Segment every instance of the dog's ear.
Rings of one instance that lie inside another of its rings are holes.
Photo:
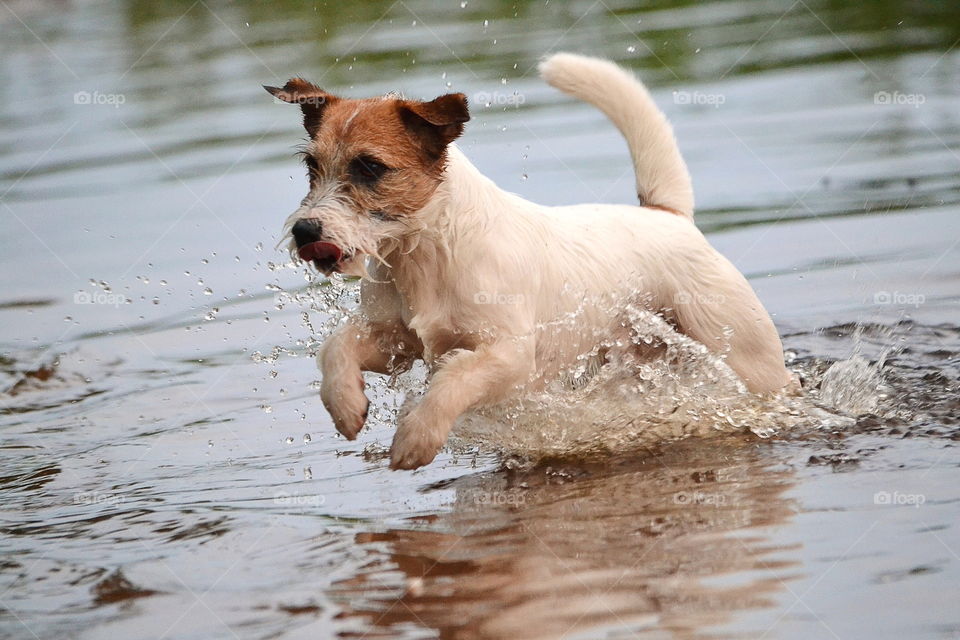
[[[400,116],[405,125],[421,140],[428,155],[435,157],[440,157],[448,144],[461,135],[464,128],[464,123],[470,120],[466,96],[461,93],[451,93],[439,97],[429,102],[411,101],[401,101],[398,106]]]
[[[280,100],[294,104],[299,104],[302,110],[304,119],[304,126],[312,139],[319,129],[323,113],[327,106],[338,98],[324,91],[319,87],[301,78],[291,78],[282,88],[263,85],[264,89]]]

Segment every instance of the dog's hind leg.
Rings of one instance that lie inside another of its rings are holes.
[[[717,279],[711,286],[686,292],[683,301],[673,306],[676,319],[681,331],[702,343],[713,352],[725,355],[725,362],[744,382],[752,393],[764,393],[778,390],[792,383],[793,379],[784,364],[782,343],[775,326],[745,278],[731,268],[725,278]]]
[[[507,397],[527,382],[535,367],[533,339],[506,339],[490,344],[482,344],[474,350],[458,349],[450,352],[442,358],[423,400],[400,419],[391,449],[391,469],[414,469],[431,462],[445,442],[455,420],[468,409],[479,404],[495,403]]]
[[[404,369],[419,354],[420,344],[416,336],[400,323],[370,324],[359,318],[352,318],[325,341],[317,359],[322,373],[321,398],[332,418],[336,429],[348,439],[353,440],[365,423],[369,402],[364,392],[363,370],[387,374]]]

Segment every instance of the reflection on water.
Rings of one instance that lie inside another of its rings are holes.
[[[935,0],[805,1],[498,2],[493,0],[330,2],[46,2],[0,1],[0,327],[0,636],[97,638],[554,637],[568,630],[579,637],[954,637],[960,634],[957,466],[960,336],[957,329],[960,6]],[[395,404],[354,444],[337,438],[316,396],[316,367],[308,356],[329,318],[309,302],[326,296],[272,250],[284,218],[303,194],[301,170],[291,155],[302,133],[286,105],[275,105],[260,87],[300,73],[334,92],[357,96],[400,90],[416,98],[463,90],[473,113],[462,147],[484,172],[505,188],[545,203],[633,202],[632,175],[623,142],[602,115],[551,90],[534,76],[537,58],[559,48],[603,55],[639,71],[673,122],[697,189],[699,226],[749,278],[781,329],[791,366],[805,376],[809,401],[845,404],[855,425],[839,422],[764,440],[739,434],[651,447],[645,455],[543,461],[531,470],[504,470],[500,458],[467,445],[415,474],[389,473],[383,457]]]
[[[603,465],[547,466],[520,473],[471,475],[442,485],[456,495],[448,511],[395,528],[359,533],[354,537],[370,557],[361,572],[334,585],[332,595],[348,620],[359,619],[358,629],[375,628],[385,637],[409,624],[436,629],[441,637],[472,638],[534,637],[538,638],[577,637],[576,632],[594,631],[581,637],[596,637],[604,627],[625,633],[657,628],[687,636],[706,626],[726,622],[738,609],[769,606],[797,565],[789,550],[770,543],[762,528],[782,524],[793,512],[791,501],[782,495],[791,485],[790,473],[772,468],[770,457],[737,441],[713,441],[711,448],[682,444],[641,460],[611,460]],[[735,582],[709,580],[732,574],[742,574]]]

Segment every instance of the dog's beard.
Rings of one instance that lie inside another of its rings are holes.
[[[299,249],[291,231],[294,224],[301,220],[316,220],[322,227],[321,240],[337,245],[344,257],[333,269],[342,274],[372,279],[367,267],[368,257],[389,268],[391,256],[411,251],[416,246],[419,229],[406,218],[383,220],[376,219],[367,212],[357,212],[344,198],[330,195],[317,205],[308,201],[290,216],[284,225],[282,242],[287,239],[287,248],[294,262],[300,260]]]

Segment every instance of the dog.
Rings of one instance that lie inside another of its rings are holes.
[[[390,451],[391,469],[416,469],[433,461],[458,417],[471,408],[493,404],[542,388],[587,361],[603,360],[610,345],[632,341],[624,309],[632,303],[658,314],[680,331],[723,357],[751,393],[771,393],[789,386],[794,379],[785,368],[781,341],[773,322],[745,278],[709,244],[693,223],[694,199],[690,177],[668,121],[644,87],[632,74],[609,61],[562,52],[542,60],[538,69],[547,83],[602,110],[626,139],[635,171],[639,205],[585,204],[555,207],[541,206],[501,189],[476,169],[454,143],[470,118],[466,96],[453,92],[425,102],[394,95],[353,100],[331,94],[298,77],[279,87],[263,87],[279,100],[300,105],[308,140],[302,153],[310,190],[283,228],[293,254],[328,275],[334,272],[361,276],[359,309],[323,343],[317,358],[322,373],[321,398],[339,432],[352,441],[365,424],[369,402],[364,392],[363,371],[391,374],[424,360],[430,371],[428,387],[418,404],[401,414]]]

